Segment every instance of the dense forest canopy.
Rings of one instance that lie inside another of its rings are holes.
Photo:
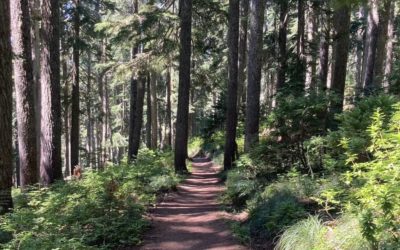
[[[257,249],[400,249],[400,4],[395,0],[69,0],[1,0],[0,8],[0,249],[112,249],[140,244],[148,223],[145,214],[161,193],[174,190],[192,171],[194,158],[211,159],[223,168],[220,175],[226,188],[220,200],[228,212],[248,212],[247,220],[232,223],[233,234],[246,246]]]

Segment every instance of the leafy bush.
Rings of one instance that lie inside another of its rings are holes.
[[[0,229],[1,241],[0,248],[7,249],[111,249],[121,245],[135,245],[140,243],[140,236],[149,224],[143,217],[145,206],[155,201],[157,192],[167,190],[175,187],[179,180],[171,168],[165,167],[170,161],[170,154],[160,154],[147,150],[142,150],[136,162],[132,165],[124,164],[107,168],[102,172],[86,171],[82,180],[56,183],[49,188],[40,188],[34,187],[28,192],[21,193],[18,189],[14,191],[15,211],[0,218]]]
[[[368,130],[371,141],[366,151],[370,154],[371,160],[366,162],[358,163],[349,149],[347,161],[352,165],[352,171],[347,172],[344,176],[350,189],[349,196],[349,200],[352,205],[351,211],[359,212],[360,206],[362,209],[362,223],[363,235],[376,247],[381,247],[389,245],[392,248],[400,248],[400,236],[399,232],[400,224],[400,191],[399,187],[400,179],[399,171],[400,161],[400,102],[394,106],[395,112],[392,116],[386,117],[382,110],[378,109],[372,117],[372,123]],[[385,121],[389,118],[390,122],[385,126]]]
[[[250,231],[252,237],[261,238],[268,240],[272,240],[276,236],[282,232],[284,228],[295,223],[306,216],[306,212],[302,204],[300,204],[295,196],[287,192],[278,192],[280,193],[275,193],[253,210],[250,213],[249,225]]]

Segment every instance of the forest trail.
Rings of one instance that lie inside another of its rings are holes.
[[[220,183],[217,174],[220,168],[212,162],[206,159],[196,159],[193,165],[192,173],[182,184],[178,186],[178,192],[172,193],[161,203],[151,213],[153,228],[145,237],[144,244],[140,249],[145,250],[199,250],[204,249],[243,250],[247,248],[237,243],[233,237],[229,229],[229,225],[225,221],[218,202],[218,197],[224,189],[224,186]]]

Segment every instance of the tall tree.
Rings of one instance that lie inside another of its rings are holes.
[[[379,19],[377,44],[376,53],[376,59],[374,73],[374,78],[376,85],[380,88],[384,87],[382,83],[383,83],[384,75],[386,52],[386,46],[388,39],[388,31],[391,8],[393,8],[393,0],[382,0],[382,4],[379,7]]]
[[[264,19],[265,1],[251,0],[250,3],[250,29],[249,40],[248,63],[248,68],[247,66],[248,73],[246,114],[245,131],[245,151],[248,151],[252,146],[258,142],[259,138],[259,127],[260,105],[260,93],[262,58],[263,27]]]
[[[71,175],[72,175],[75,167],[79,164],[79,157],[80,135],[80,99],[79,80],[80,75],[79,69],[80,65],[80,53],[79,49],[80,29],[80,17],[79,12],[80,4],[80,0],[74,0],[73,28],[73,40],[74,38],[73,47],[73,80],[71,102],[71,131],[70,135],[71,137],[70,141],[71,145],[71,151],[70,149],[71,157],[70,165]]]
[[[349,4],[340,4],[334,12],[333,17],[334,36],[333,39],[334,44],[333,51],[333,58],[331,88],[332,92],[337,95],[337,99],[331,103],[330,111],[330,115],[328,121],[329,122],[328,127],[335,129],[337,125],[334,119],[335,114],[342,112],[343,108],[344,92],[345,88],[346,74],[347,65],[349,53],[349,43],[350,25],[351,9]]]
[[[386,60],[384,72],[384,76],[383,85],[385,92],[388,92],[390,87],[389,83],[389,79],[391,75],[393,66],[393,60],[394,36],[395,10],[397,6],[396,7],[396,2],[394,2],[389,14],[388,29],[388,35],[386,47],[385,46],[386,52]]]
[[[32,62],[31,35],[30,30],[30,13],[28,0],[16,0],[11,2],[12,49],[15,56],[14,61],[14,77],[16,97],[16,105],[18,144],[18,149],[20,172],[20,183],[22,187],[34,184],[38,182],[38,172],[36,156],[37,156],[36,129],[34,94],[34,84]]]
[[[279,1],[280,9],[280,16],[278,44],[279,44],[279,57],[277,79],[277,91],[280,91],[284,86],[286,80],[287,62],[287,35],[288,17],[289,5],[287,0],[281,0],[283,1]]]
[[[379,21],[379,16],[378,11],[380,0],[369,0],[368,3],[369,8],[368,19],[368,25],[366,37],[366,41],[364,49],[364,71],[363,78],[364,94],[369,95],[377,90],[379,87],[374,80],[374,71],[376,59],[376,51],[378,39],[379,29],[378,31]]]
[[[10,4],[9,0],[0,1],[0,56],[0,118],[1,116],[0,123],[0,214],[7,212],[11,209],[13,205],[11,196],[12,178],[13,167],[12,162],[12,84],[12,50],[10,42]]]
[[[157,148],[158,138],[158,122],[157,97],[157,75],[154,71],[151,75],[150,84],[150,88],[151,104],[152,102],[151,109],[151,118],[152,116],[151,123],[151,132],[152,130],[151,137],[151,146],[152,150]]]
[[[44,185],[49,185],[57,179],[62,179],[61,154],[61,124],[60,81],[60,55],[59,51],[60,45],[60,13],[59,9],[60,5],[58,0],[43,0],[42,5],[42,45],[41,68],[41,108],[41,153],[40,172],[41,180]]]
[[[190,85],[191,77],[190,69],[191,71],[191,45],[192,23],[192,0],[180,0],[179,3],[180,11],[179,9],[180,25],[180,44],[179,67],[179,79],[178,102],[177,117],[176,126],[174,162],[176,172],[187,172],[186,163],[187,154],[188,134],[189,106]]]
[[[139,72],[132,75],[130,87],[130,113],[129,134],[128,157],[129,161],[136,159],[138,152],[140,144],[140,138],[143,119],[143,111],[144,97],[146,82],[146,77],[144,77],[142,72]],[[136,59],[137,55],[140,51],[139,50],[139,43],[133,48],[131,58]],[[135,13],[137,14],[139,9],[138,0],[135,0],[133,8]],[[148,81],[150,79],[147,77]]]
[[[245,103],[246,99],[245,88],[246,72],[245,72],[247,61],[247,48],[248,26],[249,0],[240,0],[240,19],[239,34],[238,57],[238,107],[240,107],[241,103]]]
[[[147,109],[146,116],[147,114],[146,129],[146,144],[147,148],[151,148],[152,146],[152,111],[151,113],[152,107],[152,103],[150,90],[151,88],[150,77],[152,76],[148,75],[148,79],[146,83],[146,93]]]
[[[229,68],[229,77],[227,99],[226,126],[225,144],[224,151],[224,169],[227,170],[231,168],[233,163],[235,159],[236,139],[237,115],[237,105],[238,83],[238,53],[239,31],[239,12],[240,5],[239,0],[229,0],[229,19],[228,42],[229,52],[228,56]]]
[[[170,147],[172,146],[172,118],[171,95],[171,86],[172,82],[171,77],[171,70],[168,66],[167,70],[166,83],[167,90],[166,88],[166,105],[167,103],[166,110],[166,137],[165,142],[166,140],[166,145]]]
[[[328,74],[329,58],[329,54],[331,26],[330,16],[328,12],[327,13],[326,11],[321,13],[320,18],[321,34],[319,56],[319,73],[318,71],[319,79],[319,86],[318,90],[325,91],[327,87]],[[328,7],[326,3],[321,6]]]

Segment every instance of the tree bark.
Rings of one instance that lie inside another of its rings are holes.
[[[333,26],[335,30],[334,39],[333,59],[332,72],[331,89],[333,93],[337,96],[337,100],[331,103],[330,111],[330,115],[328,121],[328,126],[333,129],[337,129],[337,124],[334,120],[335,114],[342,112],[343,108],[344,92],[345,88],[347,64],[348,60],[349,49],[350,19],[351,15],[350,6],[346,5],[342,5],[341,7],[334,12],[333,19]]]
[[[94,136],[93,127],[92,106],[92,74],[92,55],[90,50],[87,52],[88,56],[87,78],[87,95],[86,99],[87,119],[87,164],[89,168],[91,168],[93,163],[93,140]]]
[[[38,182],[37,154],[35,113],[34,92],[34,85],[32,59],[31,37],[30,28],[30,16],[28,0],[15,0],[11,2],[11,11],[12,43],[13,52],[15,56],[14,61],[14,75],[16,103],[16,107],[19,160],[21,176],[21,188],[32,185]]]
[[[152,119],[151,120],[151,132],[152,130],[151,137],[151,148],[153,149],[157,149],[158,137],[158,122],[157,97],[157,87],[156,89],[157,82],[157,78],[155,73],[154,72],[151,74],[150,83],[151,104],[151,115]]]
[[[318,72],[319,77],[320,85],[318,89],[324,92],[327,88],[328,73],[329,57],[330,36],[331,28],[330,15],[327,13],[321,13],[321,23],[320,25],[322,30],[322,34],[320,42],[319,61],[319,74]]]
[[[152,111],[151,113],[152,108],[151,93],[150,89],[151,89],[150,79],[151,75],[149,73],[148,76],[146,83],[146,93],[147,109],[146,116],[147,114],[146,129],[146,144],[147,148],[151,148],[152,146]]]
[[[192,18],[192,0],[180,0],[179,5],[180,9],[179,13],[180,19],[180,45],[179,68],[179,79],[178,102],[176,129],[174,163],[176,173],[177,172],[187,172],[186,164],[187,152],[188,134],[189,102],[191,74],[190,72],[191,68],[191,50]]]
[[[318,15],[318,11],[319,7],[317,2],[312,2],[308,12],[307,31],[307,37],[308,49],[306,57],[306,67],[305,88],[308,90],[316,90],[316,81],[315,77],[316,69],[316,55],[317,53],[316,48],[318,32],[317,21]]]
[[[67,48],[64,48],[61,64],[62,70],[62,80],[64,84],[63,94],[64,100],[64,118],[65,148],[65,173],[64,171],[65,176],[69,176],[71,174],[70,167],[70,94],[68,76],[67,53],[68,53]],[[63,46],[67,46],[64,43]]]
[[[376,59],[376,53],[378,37],[378,31],[379,21],[378,8],[380,0],[369,0],[369,5],[368,22],[368,26],[366,38],[366,42],[364,50],[364,64],[365,62],[363,79],[364,93],[367,96],[377,91],[379,87],[374,80],[374,71]]]
[[[298,11],[297,16],[298,20],[297,25],[297,47],[296,45],[297,51],[297,55],[299,60],[302,61],[304,60],[304,54],[305,34],[305,14],[304,16],[305,10],[305,5],[304,0],[298,0],[298,6],[297,4]]]
[[[40,64],[41,44],[40,29],[41,9],[40,0],[33,0],[31,10],[32,26],[32,53],[33,69],[34,85],[35,83],[34,90],[35,114],[36,132],[36,144],[37,142],[36,150],[37,150],[36,154],[37,166],[40,166],[40,146],[41,114],[41,104],[40,95],[41,91],[40,80]]]
[[[280,1],[280,14],[279,35],[278,39],[279,47],[279,61],[277,77],[277,91],[279,92],[284,87],[286,79],[287,63],[287,33],[288,17],[288,13],[289,9],[288,2],[287,0],[282,0],[284,1]]]
[[[133,122],[132,127],[133,131],[132,132],[132,139],[131,137],[132,143],[131,147],[132,146],[130,154],[131,160],[136,159],[139,150],[141,139],[141,135],[143,120],[143,114],[144,98],[146,79],[147,78],[140,75],[139,74],[139,78],[136,83],[136,91],[135,108],[134,121],[130,121]]]
[[[11,211],[10,210],[13,206],[11,194],[12,182],[12,174],[13,170],[12,159],[13,152],[12,145],[12,86],[12,48],[10,42],[10,4],[9,0],[4,0],[0,2],[0,56],[0,118],[1,116],[0,123],[0,214]]]
[[[229,70],[229,77],[227,99],[226,126],[225,144],[224,151],[224,170],[231,169],[233,164],[235,160],[236,138],[237,116],[237,105],[238,83],[238,59],[239,25],[239,10],[240,5],[239,0],[229,0],[229,17],[228,44],[229,52],[228,56]]]
[[[166,78],[167,84],[166,96],[167,100],[166,103],[167,103],[166,112],[166,137],[165,142],[166,140],[166,145],[170,147],[172,146],[172,117],[171,96],[171,72],[169,67],[167,70],[167,80]]]
[[[239,33],[238,56],[238,111],[242,104],[246,102],[245,82],[246,78],[246,72],[245,72],[247,61],[247,48],[248,26],[249,0],[240,0],[240,14]]]
[[[376,53],[376,57],[374,73],[375,84],[380,88],[384,88],[383,83],[385,68],[384,64],[386,56],[386,46],[388,39],[388,30],[391,8],[393,7],[392,0],[382,0],[382,5],[379,9],[379,18],[378,33]]]
[[[41,71],[41,104],[42,108],[41,117],[41,157],[40,172],[41,180],[44,185],[48,185],[58,179],[62,179],[61,154],[61,126],[60,111],[61,107],[60,100],[60,59],[59,55],[60,39],[60,25],[59,21],[60,15],[58,0],[43,0],[42,5],[42,42]]]
[[[71,131],[70,135],[71,149],[71,159],[70,164],[71,176],[73,173],[74,169],[79,163],[79,157],[80,135],[80,99],[79,80],[80,74],[79,70],[80,64],[79,48],[80,30],[80,19],[79,12],[80,0],[74,0],[73,33],[74,38],[73,49],[73,82],[71,100]]]
[[[249,41],[248,64],[248,74],[247,97],[246,111],[245,134],[245,151],[248,152],[259,140],[259,127],[260,105],[260,90],[262,59],[263,24],[264,20],[265,1],[251,0],[250,3],[250,30]]]
[[[383,87],[386,93],[388,93],[390,89],[390,80],[389,82],[392,73],[393,63],[393,51],[394,45],[393,47],[394,39],[394,34],[395,28],[394,30],[395,14],[396,4],[395,2],[393,8],[391,8],[390,13],[388,24],[388,37],[386,47],[386,61],[385,65],[384,74]]]

